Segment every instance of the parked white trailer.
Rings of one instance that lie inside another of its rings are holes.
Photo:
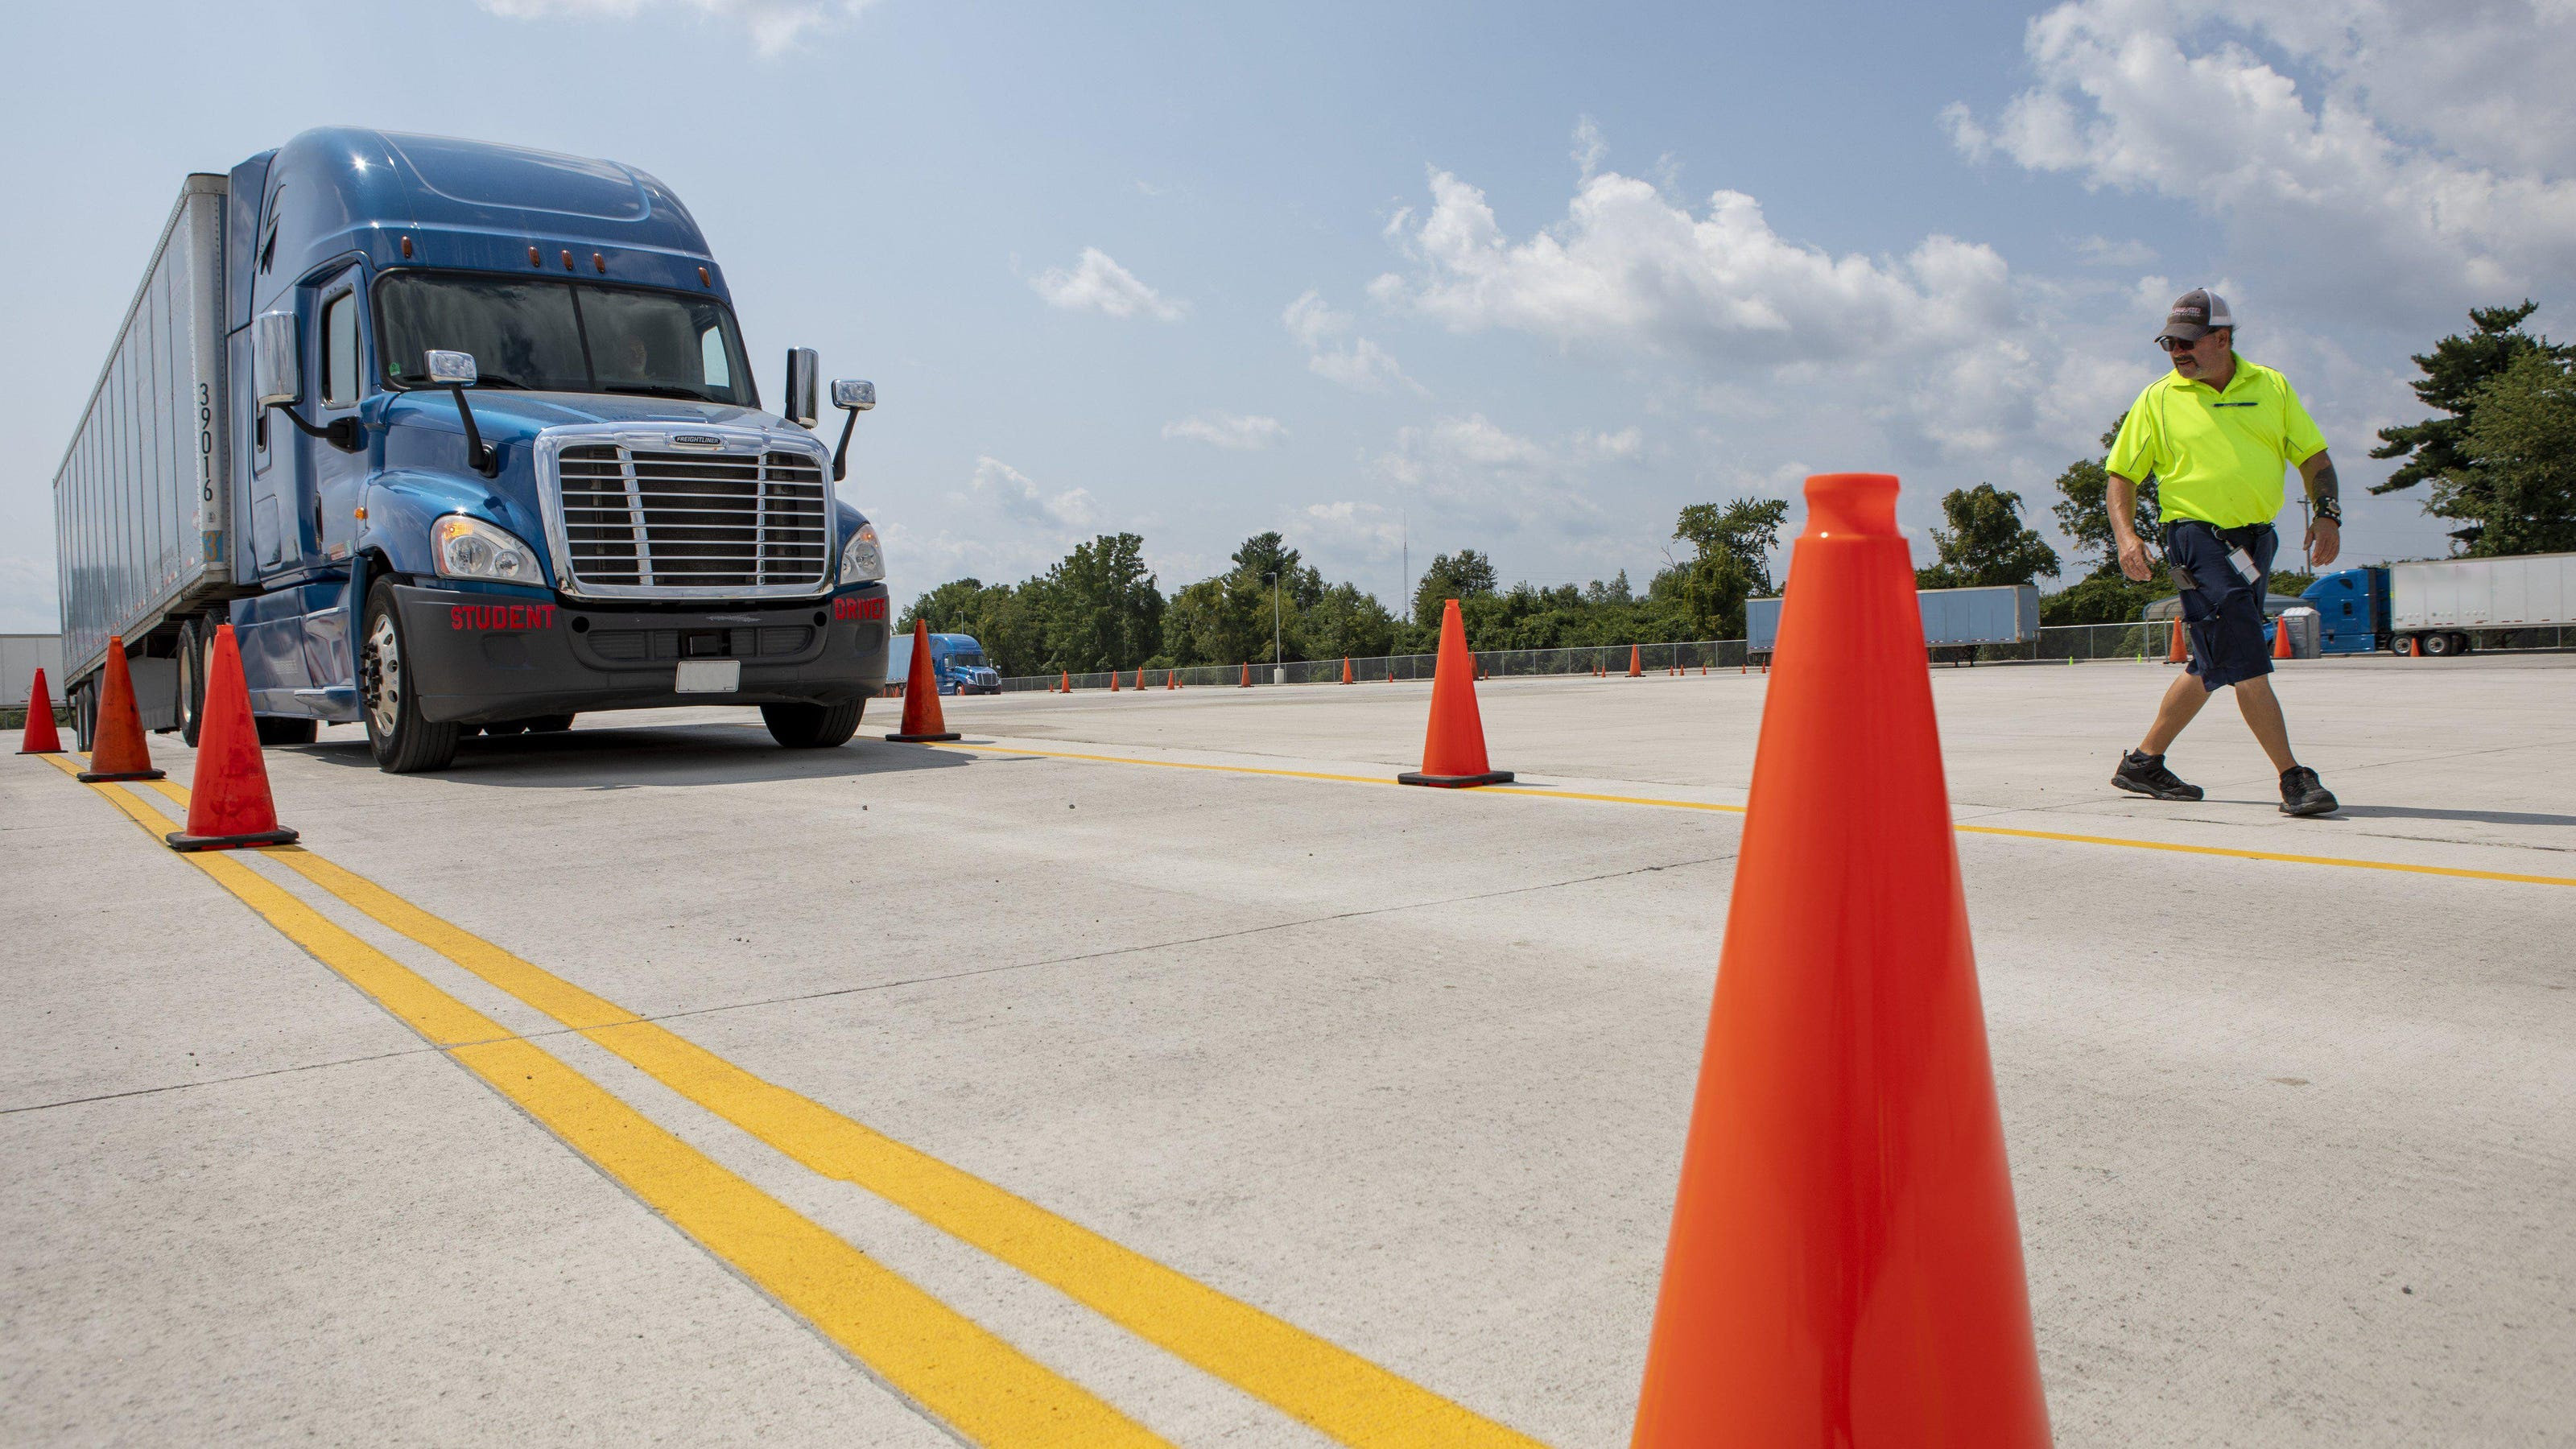
[[[2576,627],[2576,552],[2391,564],[2388,570],[2391,646],[2403,652],[2410,640],[2422,639],[2427,653],[2440,654],[2468,647],[2472,631]]]
[[[2034,585],[1918,590],[1918,602],[1926,645],[1935,648],[2030,642],[2038,638],[2038,591]],[[1782,599],[1775,597],[1747,601],[1748,651],[1759,657],[1773,652],[1778,630]]]
[[[47,676],[49,693],[55,703],[61,703],[62,647],[60,636],[53,634],[0,634],[0,709],[16,709],[28,706],[33,674],[41,668]]]
[[[177,642],[182,624],[236,593],[231,577],[223,255],[227,177],[200,173],[187,178],[54,481],[64,673],[57,686],[85,716],[93,707],[110,637],[124,638],[146,727],[177,727]]]

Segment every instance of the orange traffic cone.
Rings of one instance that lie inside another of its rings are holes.
[[[1110,692],[1116,692],[1120,689],[1119,676],[1118,672],[1113,668],[1110,672],[1109,685]]]
[[[1145,671],[1141,665],[1136,669],[1135,688],[1140,691],[1145,689]]]
[[[1070,680],[1069,671],[1061,671],[1061,692],[1069,695],[1072,691]]]
[[[915,691],[907,689],[899,731],[885,737],[889,742],[908,743],[958,740],[961,736],[946,729],[936,683],[926,621],[916,620],[908,678],[930,682],[930,687]]]
[[[1166,686],[1167,692],[1179,689],[1177,670],[1166,670]]]
[[[1252,678],[1249,664],[1247,660],[1243,665],[1239,687],[1247,688],[1252,687]]]
[[[1341,683],[1345,685],[1353,684],[1354,680],[1350,658],[1346,656],[1343,661]]]
[[[2189,657],[2184,626],[2181,618],[2177,617],[2172,622],[2170,630],[2168,654],[2165,662],[2172,664],[2188,662]]]
[[[2423,649],[2421,636],[2412,636],[2408,642],[2408,657],[2419,659],[2423,657]]]
[[[1512,772],[1490,770],[1473,682],[1472,657],[1467,648],[1457,600],[1446,601],[1421,771],[1399,774],[1399,783],[1452,788],[1511,782]]]
[[[60,753],[62,748],[44,671],[40,667],[33,673],[19,754]]]
[[[296,831],[279,827],[250,704],[242,665],[232,625],[218,625],[208,664],[204,710],[185,827],[164,837],[175,850],[192,851],[289,844],[299,839]]]
[[[165,779],[165,772],[152,767],[135,700],[128,662],[121,637],[110,637],[94,732],[90,768],[76,777],[85,782],[136,781]]]
[[[1397,678],[1395,673],[1391,666],[1390,667],[1385,681],[1390,683],[1397,682]]]
[[[1717,983],[1634,1431],[1634,1446],[1904,1445],[1914,1449],[2044,1449],[2050,1438],[1907,545],[1895,522],[1893,476],[1850,473],[1809,478],[1806,533],[1797,541],[1780,629],[1786,670],[1764,713]]]
[[[1632,644],[1632,650],[1628,673],[1628,677],[1642,677],[1642,658],[1639,646]]]
[[[2284,660],[2296,658],[2290,629],[2286,618],[2276,618],[2273,623],[2274,636],[2272,658]]]

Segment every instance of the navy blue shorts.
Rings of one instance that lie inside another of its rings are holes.
[[[2263,607],[2279,538],[2269,523],[2222,529],[2198,520],[2179,520],[2164,525],[2163,542],[2166,560],[2180,591],[2181,612],[2192,644],[2189,669],[2209,690],[2273,672]],[[2240,548],[2253,559],[2255,578],[2244,578],[2229,559],[2231,551]]]

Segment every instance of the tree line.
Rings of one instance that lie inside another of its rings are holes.
[[[1686,548],[1637,591],[1624,573],[1582,585],[1501,584],[1490,558],[1472,548],[1436,555],[1416,584],[1409,623],[1350,582],[1330,583],[1274,530],[1245,539],[1225,570],[1163,594],[1135,533],[1104,534],[1077,546],[1047,571],[1014,584],[955,579],[919,596],[900,621],[975,636],[1005,676],[1435,652],[1443,601],[1458,598],[1476,649],[1545,649],[1744,637],[1745,600],[1776,593],[1770,562],[1789,508],[1783,500],[1747,497],[1681,508],[1671,538]],[[2471,332],[2446,337],[2413,359],[2422,374],[2412,389],[2437,416],[2380,431],[2373,458],[2404,460],[2374,494],[2425,486],[2427,512],[2462,525],[2451,534],[2467,557],[2576,549],[2576,347],[2554,344],[2522,328],[2537,304],[2473,309]],[[2023,585],[2062,578],[2070,565],[2024,518],[2021,494],[1983,482],[1945,494],[1931,562],[1917,570],[1919,588]],[[2042,597],[2042,624],[2125,623],[2174,590],[2161,579],[2133,584],[2118,572],[2102,455],[2074,461],[2057,477],[2051,513],[2074,546],[2076,578]],[[2160,525],[2154,478],[2138,489],[2136,528],[2151,539]],[[2273,574],[2274,593],[2298,594],[2314,577],[2293,567]],[[2106,456],[2125,413],[2099,439]]]

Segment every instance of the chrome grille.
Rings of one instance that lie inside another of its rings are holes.
[[[826,483],[818,459],[798,451],[701,452],[651,449],[610,442],[580,442],[564,445],[556,455],[556,501],[565,564],[571,587],[615,590],[712,589],[820,589],[829,564],[830,520]]]

